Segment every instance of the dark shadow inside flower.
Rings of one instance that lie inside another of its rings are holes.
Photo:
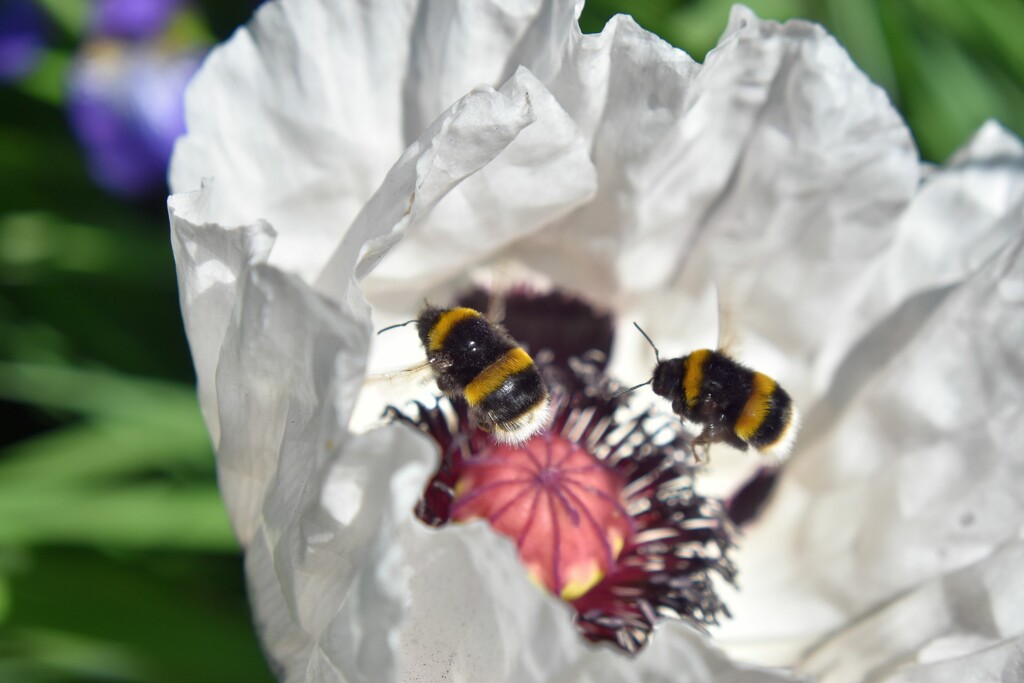
[[[541,295],[514,289],[505,296],[503,326],[532,351],[551,395],[551,418],[546,430],[520,444],[500,444],[477,425],[470,408],[459,398],[438,398],[435,403],[415,402],[408,409],[388,408],[391,417],[417,427],[438,443],[442,460],[415,511],[420,519],[433,527],[471,519],[486,519],[495,530],[513,540],[533,581],[574,606],[576,624],[582,635],[593,642],[610,642],[629,653],[637,653],[648,641],[659,619],[682,619],[702,629],[729,613],[714,591],[713,573],[732,583],[736,574],[727,554],[735,530],[721,501],[697,494],[693,485],[699,470],[691,436],[678,420],[668,419],[653,409],[631,410],[628,396],[614,395],[621,387],[604,374],[613,334],[611,317],[600,313],[581,300],[558,293]],[[487,293],[478,291],[459,301],[486,309]]]
[[[581,358],[593,351],[601,351],[605,359],[610,355],[613,338],[613,321],[610,314],[600,311],[581,299],[557,290],[542,293],[533,291],[526,285],[518,285],[499,298],[482,287],[476,287],[458,297],[458,304],[484,311],[499,309],[501,323],[517,341],[529,350],[543,350],[551,354],[551,365],[567,366],[571,358]]]

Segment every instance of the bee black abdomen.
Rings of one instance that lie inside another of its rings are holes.
[[[779,442],[790,425],[792,420],[792,402],[787,392],[776,384],[775,388],[770,397],[769,406],[762,422],[748,442],[755,448],[759,450],[767,449]]]
[[[509,375],[499,387],[483,397],[476,406],[492,423],[499,425],[514,425],[522,415],[538,404],[546,400],[547,394],[546,388],[536,367],[531,368]]]
[[[715,416],[723,416],[725,425],[733,425],[738,420],[750,395],[753,383],[754,372],[719,351],[711,351],[702,365],[702,378],[700,383],[702,398],[713,406]]]
[[[735,434],[761,452],[783,455],[789,450],[794,436],[797,417],[792,401],[787,392],[772,379],[756,371],[753,375],[753,384],[748,398],[735,424]]]

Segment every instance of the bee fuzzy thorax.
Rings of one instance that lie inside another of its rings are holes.
[[[440,390],[450,397],[463,399],[481,427],[491,432],[496,440],[513,444],[523,441],[545,428],[549,399],[548,392],[533,359],[503,328],[492,323],[479,311],[465,307],[446,308],[426,306],[416,319],[419,336]]]

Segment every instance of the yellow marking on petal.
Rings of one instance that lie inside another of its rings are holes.
[[[608,537],[608,541],[612,550],[612,557],[617,559],[623,548],[625,543],[625,538],[618,529],[613,528],[609,530]]]
[[[455,500],[460,498],[475,486],[475,482],[472,477],[467,475],[460,478],[456,483],[453,490]]]
[[[753,388],[735,425],[734,430],[737,436],[745,441],[749,441],[764,422],[772,406],[772,398],[777,385],[773,379],[761,373],[755,372],[753,376]]]
[[[533,364],[531,357],[521,347],[514,347],[508,351],[478,374],[465,389],[465,397],[470,406],[475,406],[500,387],[509,376],[530,368]]]
[[[527,565],[527,576],[530,582],[538,588],[543,591],[550,594],[550,590],[547,586],[543,578],[542,571],[539,565],[533,564]]]
[[[458,307],[444,312],[433,326],[428,333],[428,350],[434,352],[440,350],[451,330],[460,322],[469,318],[476,317],[482,317],[482,314],[472,308]]]
[[[692,408],[696,406],[699,400],[701,388],[703,381],[704,367],[712,352],[706,348],[692,352],[686,359],[683,376],[683,387],[687,405]]]
[[[595,586],[605,575],[595,561],[590,561],[586,565],[572,568],[572,572],[575,576],[564,585],[560,593],[560,597],[567,601],[571,601],[580,598]]]

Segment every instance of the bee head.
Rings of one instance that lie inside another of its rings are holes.
[[[421,342],[425,347],[429,346],[429,334],[443,314],[446,310],[439,307],[426,305],[415,320]]]
[[[676,358],[658,362],[653,375],[652,384],[652,388],[655,394],[668,398],[672,398],[674,392],[681,391],[684,362],[684,358]]]

